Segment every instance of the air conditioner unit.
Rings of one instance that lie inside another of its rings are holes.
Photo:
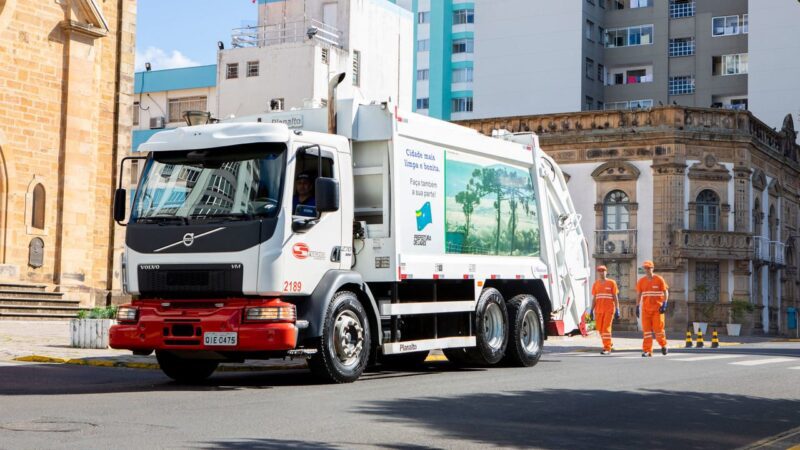
[[[162,115],[158,117],[154,117],[150,118],[150,129],[161,129],[165,128],[165,119]]]

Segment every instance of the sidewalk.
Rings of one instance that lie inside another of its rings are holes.
[[[69,346],[69,321],[0,321],[0,361],[15,360],[19,361],[61,363],[110,367],[120,367],[150,369],[159,369],[154,356],[135,356],[125,350],[103,349],[78,349]],[[590,352],[599,351],[602,346],[599,335],[594,331],[587,336],[550,336],[545,343],[545,352]],[[306,367],[306,361],[302,359],[248,361],[244,364],[222,364],[219,370],[270,370],[301,369]],[[641,332],[619,332],[614,334],[614,346],[617,351],[633,351],[641,349]],[[768,342],[782,339],[774,337],[724,337],[720,339],[721,346],[735,345],[746,343]],[[685,344],[685,336],[671,335],[669,341],[669,348],[683,348]],[[432,361],[442,361],[446,360],[440,351],[433,351],[427,360]],[[706,346],[710,346],[711,340],[709,336],[706,340]]]

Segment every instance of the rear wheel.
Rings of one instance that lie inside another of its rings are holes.
[[[156,351],[156,357],[161,369],[167,376],[180,383],[192,384],[200,382],[208,378],[216,369],[219,361],[195,359],[186,359],[180,358],[169,352],[165,351]]]
[[[509,332],[509,342],[504,361],[511,365],[525,367],[534,366],[540,358],[543,350],[543,324],[540,306],[532,295],[517,295],[508,302]]]
[[[357,380],[363,372],[369,359],[371,337],[368,319],[365,310],[354,293],[349,291],[342,291],[335,294],[326,313],[317,352],[309,361],[309,367],[314,375],[325,382],[342,383],[348,383]]]
[[[467,357],[472,363],[480,365],[492,365],[498,363],[503,357],[506,350],[508,334],[508,315],[505,301],[500,292],[493,288],[486,288],[480,295],[476,309],[474,326],[476,337],[476,347],[464,349]]]

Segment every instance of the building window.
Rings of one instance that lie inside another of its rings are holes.
[[[601,101],[597,101],[597,109],[599,110],[603,110],[605,109],[604,104],[605,103]]]
[[[742,29],[746,28],[747,19],[746,15],[742,17],[735,15],[728,16],[714,17],[712,20],[712,36],[723,36],[736,35],[742,33],[748,32]]]
[[[473,81],[473,67],[469,67],[465,68],[454,69],[452,72],[452,83],[464,83]]]
[[[321,48],[321,62],[326,65],[329,64],[330,60],[330,54],[329,49],[325,48]]]
[[[259,61],[248,61],[247,64],[247,77],[255,77],[259,76]]]
[[[744,34],[748,34],[749,32],[748,19],[749,14],[745,14],[742,16],[741,27],[741,32]]]
[[[695,54],[695,41],[693,37],[687,38],[680,38],[670,39],[669,42],[668,53],[670,57],[688,56]]]
[[[669,7],[670,18],[674,18],[693,17],[695,14],[695,1],[685,0],[671,0]]]
[[[234,79],[238,78],[238,63],[228,63],[226,67],[226,79]]]
[[[352,72],[352,84],[357,87],[360,86],[360,51],[355,50],[353,51]]]
[[[459,39],[453,40],[452,49],[452,54],[467,53],[474,53],[474,40],[470,38],[465,38],[463,39]]]
[[[466,112],[473,112],[473,97],[465,97],[463,98],[458,98],[452,99],[452,105],[451,112],[455,113]]]
[[[643,99],[641,100],[637,100],[617,102],[610,102],[605,105],[605,110],[618,110],[637,109],[641,109],[652,108],[653,104],[653,99]]]
[[[601,27],[598,27],[597,40],[598,44],[600,44],[602,45],[605,34],[605,28]]]
[[[620,299],[625,299],[625,297],[630,290],[630,275],[631,265],[627,262],[621,262],[609,261],[604,263],[608,270],[608,278],[615,280],[618,286]]]
[[[597,77],[598,81],[602,82],[600,83],[605,83],[605,69],[603,64],[598,64]],[[600,109],[602,108],[597,108]]]
[[[593,60],[589,58],[585,58],[585,74],[586,78],[591,79],[593,79],[594,69],[594,62]]]
[[[720,277],[719,264],[715,263],[697,262],[695,276],[695,302],[715,302],[719,301],[720,282]]]
[[[640,26],[612,29],[607,30],[604,39],[604,47],[611,48],[644,45],[649,45],[653,43],[653,25],[643,25]]]
[[[585,22],[585,38],[590,41],[593,41],[594,25],[596,25],[592,21],[587,19]]]
[[[430,21],[430,11],[425,11],[421,12],[417,12],[417,23],[420,24],[428,24]]]
[[[184,121],[183,113],[187,111],[207,111],[207,96],[191,96],[193,97],[188,97],[168,99],[168,122],[177,122]]]
[[[668,91],[669,95],[673,95],[690,94],[694,93],[695,89],[695,79],[691,76],[673,76],[669,77],[668,86]]]
[[[585,101],[584,110],[592,110],[594,107],[594,101],[593,97],[589,96],[585,96]]]
[[[416,109],[419,110],[425,110],[429,109],[429,98],[418,98],[416,101]]]
[[[416,76],[417,81],[424,81],[429,79],[429,69],[419,69],[421,70],[417,70],[417,78]]]
[[[139,102],[135,102],[134,101],[132,114],[133,118],[133,124],[134,126],[139,125],[140,117],[140,104]]]
[[[430,43],[429,39],[423,39],[417,41],[417,51],[420,52],[428,52],[430,49]]]
[[[747,110],[748,108],[748,99],[746,98],[738,98],[736,99],[731,99],[729,108],[731,109],[740,110]]]
[[[606,195],[603,205],[604,217],[604,230],[628,230],[630,225],[630,203],[629,198],[625,192],[621,190],[613,190]]]
[[[44,230],[45,226],[45,203],[46,197],[45,190],[42,184],[38,183],[33,190],[31,224],[32,228]]]
[[[748,71],[748,54],[746,53],[741,54],[714,56],[712,59],[712,74],[716,76],[719,75],[725,76],[730,75],[746,74]]]
[[[463,9],[462,10],[454,11],[453,16],[453,25],[459,25],[470,24],[474,23],[474,9]]]
[[[630,8],[639,8],[652,7],[653,5],[653,0],[630,0]]]
[[[706,189],[699,193],[696,200],[696,224],[695,229],[701,231],[717,231],[719,226],[720,206],[720,200],[718,195],[710,189]]]

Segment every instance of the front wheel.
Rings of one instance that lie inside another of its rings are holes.
[[[508,313],[510,326],[509,339],[505,360],[508,364],[521,367],[530,367],[536,364],[542,355],[543,347],[543,323],[541,309],[538,303],[532,295],[516,295],[508,304]]]
[[[215,371],[218,366],[218,361],[195,359],[186,359],[180,358],[169,352],[158,350],[156,354],[157,361],[161,369],[167,376],[180,383],[191,384],[198,383],[208,378]]]
[[[355,294],[349,291],[340,291],[334,295],[326,313],[316,353],[309,361],[309,367],[314,375],[325,382],[340,383],[348,383],[357,380],[363,372],[369,360],[371,338],[368,318],[366,312]]]

